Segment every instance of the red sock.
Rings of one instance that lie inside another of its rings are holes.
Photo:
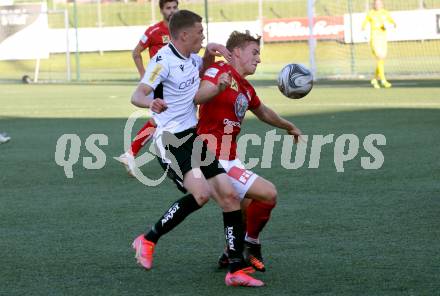
[[[153,123],[149,120],[139,131],[131,144],[131,152],[133,156],[136,156],[139,152],[142,147],[146,144],[154,133],[155,129],[155,127]]]
[[[276,204],[272,204],[261,202],[262,201],[253,200],[250,204],[247,209],[247,227],[246,225],[247,236],[254,239],[258,238],[260,233],[270,218],[271,212],[275,205]]]

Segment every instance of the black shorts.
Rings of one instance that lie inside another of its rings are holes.
[[[174,136],[174,140],[183,140],[187,137],[186,141],[174,146],[167,140],[163,140],[167,156],[171,163],[164,162],[161,157],[157,157],[161,166],[165,171],[168,170],[167,175],[177,186],[179,190],[185,193],[187,192],[183,185],[183,177],[186,173],[195,168],[200,168],[204,176],[207,180],[218,175],[226,172],[212,153],[208,150],[207,145],[201,138],[197,136],[195,127],[181,132],[169,135]],[[207,165],[200,163],[200,161],[204,161],[207,157],[212,160]],[[164,133],[163,139],[167,138],[166,133]]]

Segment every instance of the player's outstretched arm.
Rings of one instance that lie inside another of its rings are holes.
[[[264,122],[276,127],[284,129],[288,129],[291,127],[291,123],[288,121],[282,118],[275,112],[271,109],[262,103],[261,104],[258,108],[251,110],[257,117],[259,119]]]
[[[133,50],[132,53],[132,57],[137,69],[141,79],[142,79],[143,76],[145,72],[144,64],[143,63],[143,59],[141,54],[144,49],[139,43]]]
[[[221,74],[218,78],[217,84],[212,83],[211,81],[203,80],[200,85],[199,89],[196,94],[194,100],[194,104],[202,104],[207,102],[224,90],[231,84],[231,72],[226,72]]]
[[[203,65],[201,70],[200,73],[203,74],[207,68],[215,62],[215,57],[217,56],[221,57],[222,56],[229,62],[231,61],[232,55],[228,49],[223,45],[215,43],[208,43],[205,49],[205,52],[203,58]]]
[[[366,17],[362,23],[361,27],[363,31],[365,30],[367,25],[370,24],[371,20],[370,11],[366,16]]]
[[[232,59],[232,55],[231,53],[224,45],[215,43],[209,43],[206,48],[205,55],[206,53],[210,56],[213,57],[217,56],[220,57],[224,57],[229,63]]]
[[[302,134],[301,130],[297,128],[294,124],[287,120],[281,117],[275,112],[271,109],[262,103],[259,107],[251,111],[256,115],[258,119],[273,126],[286,130],[288,134],[293,135],[294,137],[295,143],[298,143],[300,138]]]
[[[389,12],[387,10],[386,14],[386,18],[389,23],[395,28],[397,28],[397,25],[395,21],[391,16]]]

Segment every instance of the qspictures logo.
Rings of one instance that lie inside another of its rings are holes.
[[[248,170],[257,167],[264,169],[269,169],[278,164],[286,170],[294,170],[302,168],[319,169],[323,146],[333,146],[333,161],[336,172],[341,173],[346,172],[345,164],[349,162],[357,162],[362,169],[369,170],[378,170],[384,165],[385,157],[380,148],[386,145],[386,136],[379,133],[370,134],[362,138],[353,133],[320,135],[303,135],[301,141],[295,145],[291,135],[278,135],[276,129],[272,129],[261,135],[249,133],[241,135],[237,142],[237,156]],[[55,149],[55,163],[64,169],[64,173],[67,178],[74,178],[74,168],[80,161],[81,148],[89,153],[82,158],[82,166],[89,170],[98,170],[105,167],[107,160],[107,154],[100,148],[109,144],[109,137],[104,134],[92,134],[87,137],[83,145],[80,137],[76,134],[64,134],[59,137]],[[158,178],[152,179],[145,175],[141,169],[145,165],[157,158],[168,159],[175,172],[180,172],[178,166],[173,167],[175,160],[172,154],[168,153],[164,156],[164,149],[157,149],[158,146],[167,147],[171,146],[177,148],[181,146],[187,139],[177,139],[172,133],[156,134],[153,142],[145,147],[142,154],[134,159],[134,173],[136,178],[146,186],[157,186],[166,178],[167,170]],[[140,110],[135,112],[128,118],[124,130],[124,151],[129,150],[132,137],[133,127],[137,119],[143,118],[144,112]],[[202,145],[194,145],[191,157],[198,165],[206,165],[210,163],[215,159],[202,158]],[[221,142],[221,147],[229,147],[232,140],[231,130],[227,124]],[[212,135],[203,135],[204,139],[209,142],[207,147],[217,147],[217,138]],[[252,151],[253,157],[247,157],[249,151]],[[274,156],[281,151],[280,158]],[[261,155],[255,156],[257,150]],[[358,157],[361,152],[364,156]],[[223,151],[220,155],[226,155]]]

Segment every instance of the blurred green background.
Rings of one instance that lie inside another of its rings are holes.
[[[317,78],[354,78],[359,79],[370,78],[374,71],[374,62],[368,44],[346,44],[337,40],[318,41],[316,51]],[[147,1],[105,1],[98,5],[96,1],[77,3],[78,27],[117,26],[125,26],[138,25],[146,27],[161,18],[157,1],[153,2]],[[385,66],[389,78],[440,78],[440,40],[424,41],[389,42],[389,54]],[[72,77],[75,81],[78,65],[80,70],[80,80],[85,81],[137,81],[138,76],[132,60],[130,51],[79,53],[79,66],[73,52],[70,61]],[[262,62],[255,77],[265,79],[275,79],[278,72],[285,64],[295,62],[309,65],[309,49],[307,41],[272,43],[264,44],[262,51]],[[220,0],[208,0],[208,22],[241,21],[252,21],[259,19],[258,0]],[[307,17],[307,0],[263,0],[262,5],[262,17],[269,19],[276,18]],[[320,0],[315,2],[314,10],[316,16],[340,16],[349,12],[364,12],[371,8],[371,0]],[[64,81],[66,77],[66,54],[52,54],[49,59],[41,60],[39,79],[43,81]],[[20,81],[23,75],[33,76],[36,61],[0,61],[0,81]],[[404,1],[390,0],[385,2],[385,7],[389,10],[407,10],[440,8],[440,0],[408,0]],[[52,10],[68,9],[70,26],[74,27],[74,4],[54,1],[47,1],[47,7]],[[204,0],[180,0],[180,8],[192,10],[205,17]],[[64,28],[64,22],[62,14],[49,14],[49,28]],[[148,62],[148,56],[144,54],[144,60]],[[133,49],[138,41],[133,40]],[[97,15],[101,15],[100,22]]]

